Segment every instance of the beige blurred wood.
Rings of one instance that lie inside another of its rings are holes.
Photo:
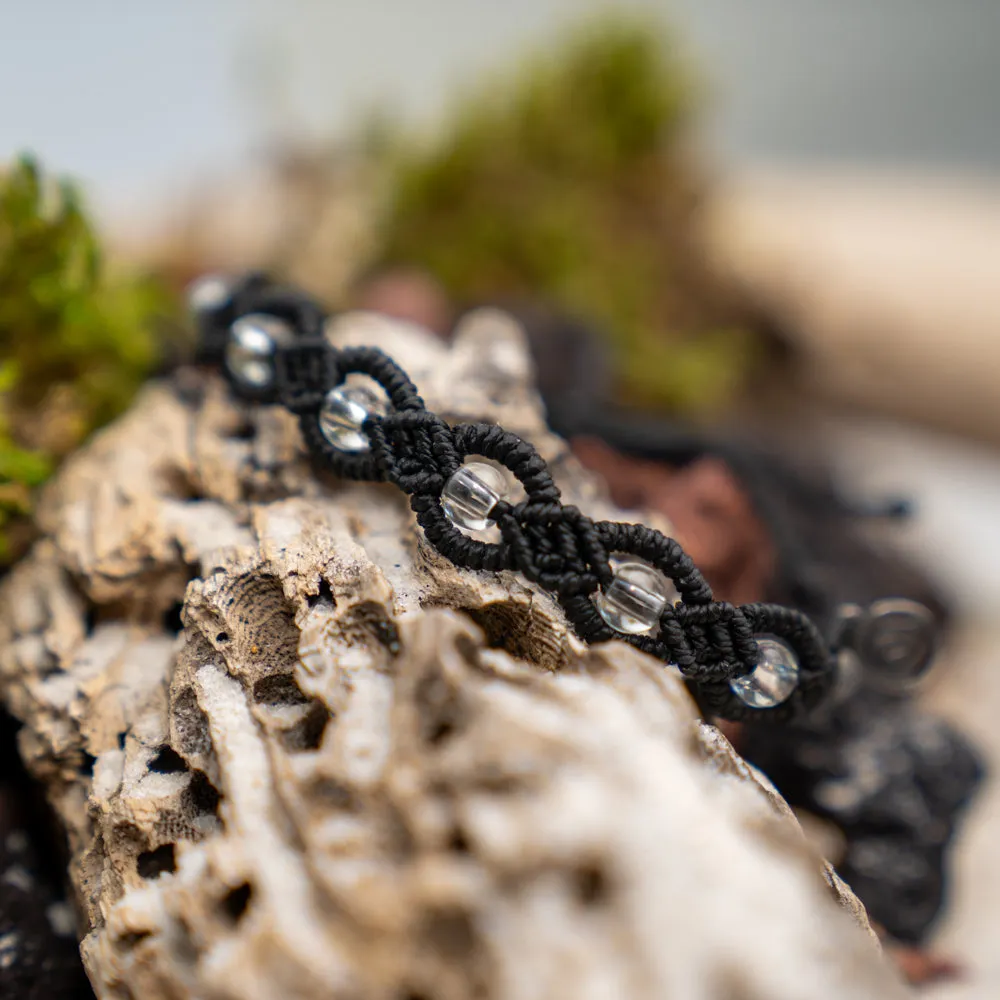
[[[217,375],[189,370],[145,391],[132,410],[73,459],[46,493],[40,516],[45,538],[1,585],[0,676],[5,703],[24,724],[20,746],[67,832],[86,964],[100,1000],[407,998],[746,998],[903,997],[856,899],[809,848],[786,804],[701,720],[676,673],[621,643],[586,649],[570,632],[554,601],[514,575],[459,572],[425,545],[401,496],[390,487],[345,484],[311,470],[289,414],[234,404]],[[365,315],[344,316],[330,328],[334,341],[383,345],[410,370],[431,406],[451,417],[494,419],[535,440],[571,499],[602,515],[615,513],[542,421],[519,332],[501,314],[476,313],[450,350],[418,330]]]
[[[1000,440],[1000,182],[981,179],[805,171],[730,175],[718,188],[706,229],[714,257],[779,325],[800,353],[810,387],[833,399],[983,437]]]
[[[342,150],[280,153],[218,179],[204,179],[192,191],[178,193],[152,210],[116,219],[109,237],[112,261],[126,270],[145,267],[172,278],[191,278],[207,269],[236,273],[251,268],[268,270],[329,299],[342,301],[373,252],[377,235],[375,225],[380,209],[378,175]]]

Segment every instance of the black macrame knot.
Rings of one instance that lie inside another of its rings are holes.
[[[439,498],[447,480],[460,466],[461,462],[451,427],[437,415],[424,409],[410,409],[395,413],[383,418],[373,418],[366,423],[364,428],[370,439],[372,453],[384,479],[395,484],[407,494]]]
[[[275,353],[275,371],[280,403],[297,416],[320,408],[327,392],[339,383],[340,378],[335,351],[323,335],[304,338]]]
[[[530,500],[514,507],[505,504],[494,507],[496,522],[509,555],[509,563],[527,578],[564,599],[591,594],[601,585],[611,581],[611,571],[606,551],[596,526],[574,506],[564,506],[553,500]]]

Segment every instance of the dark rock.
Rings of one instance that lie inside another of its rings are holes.
[[[93,1000],[94,995],[84,972],[77,943],[74,913],[61,891],[65,869],[58,845],[51,842],[51,828],[35,788],[31,785],[15,750],[15,723],[4,713],[0,713],[0,768],[5,779],[0,784],[0,996],[5,1000]]]

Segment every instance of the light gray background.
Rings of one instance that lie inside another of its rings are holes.
[[[219,175],[284,134],[330,135],[346,128],[364,110],[380,102],[429,121],[475,69],[500,66],[527,41],[584,14],[612,7],[648,9],[671,19],[705,71],[713,99],[705,136],[721,157],[758,161],[827,160],[867,163],[907,163],[984,171],[1000,169],[1000,0],[635,0],[617,3],[582,0],[14,0],[0,0],[0,160],[25,147],[37,151],[52,167],[82,177],[103,211],[121,212],[191,183],[206,171]]]

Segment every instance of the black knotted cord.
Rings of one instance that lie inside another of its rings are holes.
[[[677,541],[643,525],[593,521],[575,506],[563,504],[547,466],[531,444],[493,424],[449,424],[427,408],[408,376],[392,358],[372,347],[335,348],[323,337],[323,310],[300,291],[277,287],[254,273],[235,286],[224,305],[199,312],[199,361],[218,362],[224,358],[232,324],[243,315],[264,314],[282,320],[296,335],[286,343],[275,343],[273,386],[248,388],[224,366],[235,393],[253,402],[280,404],[298,416],[304,440],[313,458],[342,478],[392,483],[405,493],[428,542],[457,567],[474,571],[515,571],[556,597],[578,636],[588,642],[622,640],[678,668],[705,712],[729,719],[786,720],[815,706],[833,686],[835,661],[828,643],[805,613],[779,605],[758,603],[739,606],[714,600],[709,585]],[[631,556],[651,565],[673,583],[681,600],[666,607],[653,634],[636,635],[617,632],[605,623],[592,598],[614,578],[610,557]],[[488,514],[500,533],[500,542],[484,542],[466,535],[448,517],[440,502],[446,483],[469,456],[485,457],[505,468],[522,485],[526,498],[516,505],[499,500]],[[362,427],[371,449],[352,453],[336,448],[324,434],[319,416],[326,394],[353,373],[362,373],[381,385],[390,403],[386,416],[370,416]],[[799,664],[798,686],[787,700],[771,709],[751,709],[734,694],[729,681],[753,671],[761,656],[755,637],[777,636],[793,649]]]

